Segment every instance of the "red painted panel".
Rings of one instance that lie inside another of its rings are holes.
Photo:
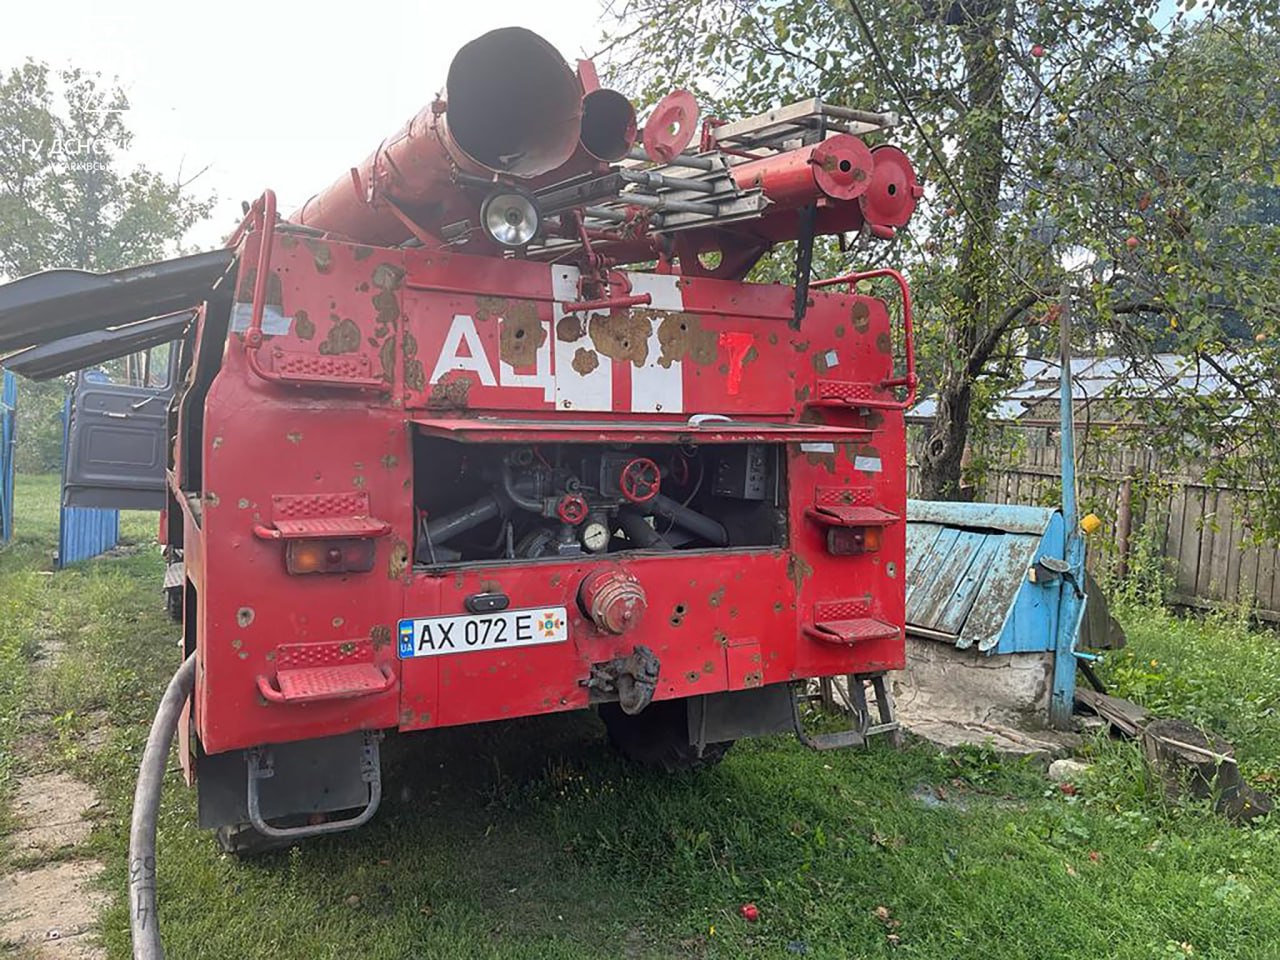
[[[572,271],[543,264],[416,251],[396,251],[279,236],[273,251],[261,363],[269,374],[279,358],[306,357],[336,379],[350,363],[373,372],[386,389],[353,389],[350,383],[273,384],[250,372],[239,332],[231,333],[225,363],[209,392],[204,425],[204,494],[199,517],[185,519],[189,572],[199,595],[196,730],[209,752],[370,728],[418,729],[577,708],[586,705],[590,665],[628,654],[637,642],[650,646],[662,662],[658,699],[738,688],[762,683],[903,666],[902,636],[841,647],[808,639],[800,631],[824,603],[865,595],[871,617],[902,624],[905,524],[887,524],[877,553],[830,557],[823,523],[805,514],[830,489],[850,488],[872,505],[901,517],[905,514],[905,436],[901,413],[809,406],[818,378],[876,386],[891,373],[889,318],[883,303],[872,298],[817,291],[800,331],[790,329],[790,288],[636,274],[633,292],[652,292],[654,305],[567,325],[557,304],[572,294]],[[721,551],[486,565],[434,577],[410,571],[414,536],[411,420],[469,417],[488,410],[619,423],[683,422],[696,413],[822,424],[847,432],[787,444],[789,541],[785,550]],[[391,534],[377,538],[375,568],[367,574],[289,576],[281,543],[256,538],[253,526],[270,523],[273,496],[367,495],[370,515],[391,524]],[[495,590],[509,594],[515,607],[560,604],[570,611],[568,643],[399,661],[394,640],[399,618],[462,613],[467,595]],[[281,645],[366,643],[371,662],[399,677],[390,692],[299,704],[267,702],[257,679],[272,676]],[[649,603],[640,625],[622,638],[602,633],[582,616],[575,600],[580,581],[606,561],[637,576]],[[241,262],[256,262],[252,235]]]
[[[693,552],[677,557],[646,557],[498,565],[435,577],[415,576],[406,594],[405,617],[463,613],[467,595],[500,592],[510,597],[512,608],[565,605],[570,614],[568,643],[403,659],[401,728],[451,725],[586,707],[589,665],[628,655],[637,643],[648,645],[661,661],[657,700],[730,689],[726,668],[726,648],[762,634],[771,641],[762,666],[764,683],[793,679],[797,639],[793,585],[787,577],[788,556],[782,551]],[[648,608],[636,627],[621,637],[603,633],[584,617],[576,601],[581,582],[604,562],[635,574],[646,594]],[[435,699],[435,713],[421,708]]]

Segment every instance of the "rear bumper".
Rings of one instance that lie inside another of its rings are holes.
[[[231,657],[219,656],[235,642],[215,639],[204,652],[203,683],[216,674],[216,685],[198,718],[202,746],[209,753],[368,729],[417,730],[581,709],[600,697],[589,686],[593,666],[629,656],[638,644],[649,647],[659,662],[655,701],[755,688],[804,678],[899,669],[905,665],[901,632],[840,642],[813,628],[814,618],[835,602],[851,609],[867,602],[868,584],[858,585],[858,572],[870,577],[875,568],[871,557],[843,558],[833,567],[846,576],[847,586],[823,584],[832,571],[818,575],[786,550],[690,552],[679,556],[625,555],[561,562],[499,564],[432,575],[413,572],[402,581],[403,606],[387,612],[370,636],[300,644],[294,636],[268,650],[236,650]],[[395,640],[396,624],[402,619],[466,613],[474,594],[503,594],[515,609],[565,608],[568,639],[535,645],[468,649],[438,655],[400,658]],[[598,628],[577,602],[582,581],[603,568],[619,570],[641,584],[646,599],[642,617],[620,635]],[[897,611],[876,611],[881,620],[901,622]],[[294,698],[279,695],[290,690],[304,693]],[[820,588],[823,600],[808,599]]]

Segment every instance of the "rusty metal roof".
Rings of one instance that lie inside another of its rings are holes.
[[[1083,405],[1110,397],[1133,399],[1145,397],[1208,396],[1230,390],[1230,385],[1216,367],[1229,371],[1239,366],[1238,358],[1227,356],[1215,358],[1213,364],[1202,357],[1191,358],[1180,354],[1164,353],[1137,358],[1121,357],[1074,357],[1071,363],[1073,401]],[[1026,359],[1022,361],[1021,382],[1002,393],[988,414],[990,420],[1015,421],[1040,404],[1056,399],[1060,391],[1060,364],[1057,359]],[[909,421],[931,420],[936,415],[937,397],[927,396],[906,413]]]
[[[197,307],[235,260],[235,251],[217,250],[101,274],[75,270],[52,270],[0,285],[0,354],[47,343],[67,337],[128,324]]]
[[[4,367],[33,380],[46,380],[105,362],[112,359],[180,338],[195,316],[193,310],[103,330],[93,330],[24,349],[3,358]]]

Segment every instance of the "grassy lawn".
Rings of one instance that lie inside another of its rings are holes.
[[[1275,958],[1280,953],[1280,832],[1272,825],[1235,829],[1200,807],[1168,805],[1154,796],[1134,746],[1100,739],[1087,747],[1095,766],[1073,797],[1051,788],[1035,769],[976,751],[942,757],[924,746],[812,755],[786,737],[738,745],[717,769],[691,778],[636,773],[609,754],[592,717],[568,716],[388,740],[384,807],[369,827],[245,864],[219,854],[211,838],[194,827],[194,796],[172,775],[160,819],[160,903],[168,955],[178,958],[370,958],[374,960],[481,958],[693,957],[932,958],[1162,957]],[[56,537],[56,482],[51,478],[18,478],[18,543],[0,555],[0,756],[21,736],[43,735],[51,746],[41,762],[66,766],[99,787],[102,814],[86,853],[103,858],[116,903],[104,917],[110,956],[129,956],[124,901],[128,813],[135,767],[158,694],[177,664],[174,627],[162,615],[153,515],[129,516],[124,528],[135,548],[55,574],[45,573]],[[1105,668],[1120,690],[1156,709],[1210,722],[1236,742],[1247,774],[1264,783],[1280,774],[1280,647],[1273,636],[1227,621],[1186,622],[1151,607],[1123,608],[1132,646]],[[40,641],[64,642],[60,662],[34,679],[29,665]],[[736,911],[747,900],[759,905],[760,921],[749,925]]]

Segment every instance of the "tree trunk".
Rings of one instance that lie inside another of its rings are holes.
[[[968,431],[969,416],[972,405],[972,383],[966,379],[956,378],[940,386],[936,394],[937,404],[933,425],[920,455],[919,470],[921,484],[920,495],[923,500],[961,500],[962,462]]]
[[[959,32],[965,61],[968,112],[963,121],[958,154],[960,169],[958,204],[963,205],[964,231],[955,270],[955,294],[952,321],[947,328],[935,418],[919,458],[922,498],[952,500],[962,498],[962,466],[973,407],[973,383],[999,341],[983,344],[982,333],[994,323],[993,306],[999,299],[1001,265],[995,254],[1001,185],[1005,169],[1003,134],[1003,67],[995,41],[1000,5],[993,3],[972,6]]]
[[[1147,762],[1160,779],[1165,796],[1173,802],[1188,797],[1198,800],[1211,800],[1216,811],[1238,822],[1247,822],[1267,815],[1274,808],[1270,796],[1255,790],[1241,778],[1232,744],[1216,734],[1203,732],[1190,723],[1179,719],[1161,719],[1148,724],[1142,736],[1142,746]]]

